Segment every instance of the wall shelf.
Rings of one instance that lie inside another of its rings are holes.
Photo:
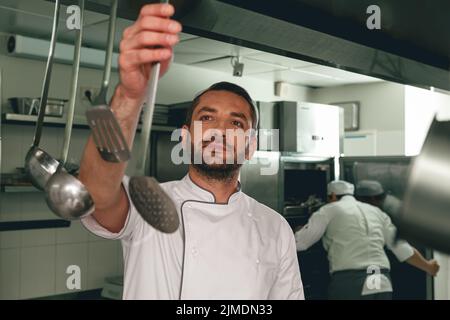
[[[18,186],[6,185],[1,185],[0,190],[0,192],[11,193],[30,193],[43,192],[40,190],[31,185]]]
[[[1,119],[3,123],[7,124],[28,125],[35,125],[37,120],[37,115],[27,115],[11,113],[3,113]],[[66,117],[48,117],[44,117],[44,125],[51,127],[64,127],[66,124]],[[75,115],[73,125],[74,128],[88,129],[89,127],[87,124],[86,120],[83,116]],[[170,132],[176,129],[176,127],[163,125],[156,125],[152,125],[152,131],[166,132]],[[138,127],[138,131],[140,131],[141,124]]]
[[[71,223],[70,221],[59,219],[50,219],[48,220],[38,220],[20,221],[16,221],[0,222],[0,232],[11,231],[29,230],[40,229],[61,228],[65,228],[70,227]]]

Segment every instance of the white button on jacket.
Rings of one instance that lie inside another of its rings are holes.
[[[181,180],[161,184],[162,188],[169,194],[177,206],[181,224],[176,233],[166,234],[159,232],[144,221],[130,201],[130,208],[124,228],[119,233],[111,233],[104,228],[91,216],[82,219],[82,223],[94,234],[109,239],[121,239],[124,256],[124,299],[304,299],[303,288],[297,259],[295,239],[290,227],[284,218],[274,211],[246,195],[240,190],[230,197],[228,204],[216,204],[213,194],[199,187],[187,175]],[[123,183],[128,193],[129,177],[125,177]]]

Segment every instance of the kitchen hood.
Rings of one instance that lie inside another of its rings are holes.
[[[450,2],[446,0],[435,0],[432,5],[422,1],[400,0],[393,1],[381,0],[363,0],[349,4],[348,0],[282,0],[278,1],[254,0],[174,0],[170,2],[178,9],[176,19],[182,22],[185,32],[200,36],[320,64],[334,67],[391,81],[427,88],[432,87],[450,91],[450,20],[448,16],[450,9]],[[126,19],[135,20],[142,5],[158,1],[135,0],[119,0],[119,16]],[[380,6],[382,29],[374,31],[366,28],[367,7],[374,4]],[[87,9],[107,14],[110,0],[89,0],[86,4]],[[63,4],[74,4],[69,0],[63,0]]]

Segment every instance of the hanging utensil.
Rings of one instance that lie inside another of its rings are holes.
[[[130,197],[137,210],[144,220],[157,229],[166,233],[171,233],[176,231],[179,226],[179,219],[176,207],[171,199],[160,186],[158,182],[155,178],[145,176],[145,168],[147,168],[147,159],[149,159],[149,148],[152,122],[158,81],[160,70],[160,64],[159,62],[152,65],[146,95],[146,109],[144,109],[143,121],[141,135],[141,140],[140,155],[137,166],[137,174],[143,176],[135,176],[130,179],[129,186]],[[163,0],[162,3],[167,3],[167,0]]]
[[[61,154],[61,162],[56,173],[51,176],[45,187],[47,204],[54,213],[64,219],[70,220],[82,218],[94,212],[94,203],[86,187],[76,178],[68,173],[63,167],[67,161],[73,124],[79,71],[84,17],[84,0],[79,0],[80,12],[80,29],[76,31],[76,42],[74,54],[74,61],[73,65],[68,114],[65,130],[63,146]]]
[[[450,121],[439,121],[435,118],[432,123],[420,154],[413,160],[409,175],[407,187],[402,208],[395,222],[398,226],[399,234],[403,237],[415,239],[426,245],[446,253],[450,253]]]
[[[113,50],[118,1],[113,0],[111,6],[107,44],[105,59],[105,65],[101,89],[99,94],[94,100],[95,107],[86,112],[87,121],[91,129],[94,142],[101,156],[105,161],[112,162],[123,162],[128,160],[131,155],[128,145],[124,137],[121,129],[117,121],[106,100],[106,97],[109,86],[110,79]]]
[[[33,185],[38,189],[43,190],[48,180],[56,171],[60,163],[39,147],[47,103],[53,63],[56,43],[58,25],[59,21],[60,1],[56,0],[55,5],[52,29],[51,40],[42,90],[39,109],[35,131],[32,145],[27,153],[25,160],[25,169]]]

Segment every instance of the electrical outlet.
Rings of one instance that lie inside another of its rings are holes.
[[[100,92],[100,88],[96,87],[84,86],[80,86],[79,91],[79,96],[81,101],[83,105],[87,106],[91,106],[92,104],[92,102],[99,93]]]

